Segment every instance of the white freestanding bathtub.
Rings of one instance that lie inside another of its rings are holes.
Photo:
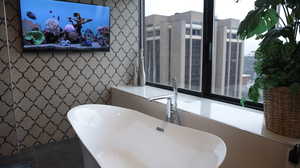
[[[68,114],[68,118],[72,126],[75,130],[83,145],[83,151],[85,168],[92,168],[96,167],[107,168],[218,168],[224,159],[226,154],[226,147],[223,141],[217,136],[204,132],[176,125],[159,120],[139,112],[133,110],[117,107],[105,105],[83,105],[71,109]],[[158,126],[164,128],[164,133],[156,129]]]

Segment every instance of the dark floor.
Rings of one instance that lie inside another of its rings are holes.
[[[31,164],[33,168],[82,168],[83,166],[82,155],[80,145],[78,139],[67,140],[62,142],[43,145],[29,149],[26,151],[11,157],[0,158],[0,168],[11,168],[11,165],[16,164],[26,165]]]

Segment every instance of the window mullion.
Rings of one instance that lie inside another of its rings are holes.
[[[211,94],[212,74],[212,51],[214,24],[213,25],[214,19],[214,0],[204,0],[204,4],[203,33],[203,55],[202,78],[202,91],[204,95],[208,95]]]

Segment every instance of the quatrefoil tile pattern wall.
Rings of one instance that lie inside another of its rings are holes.
[[[11,103],[7,102],[7,107],[12,106],[12,108],[3,114],[14,114],[11,116],[1,114],[1,124],[8,116],[12,121],[5,122],[6,127],[12,129],[12,133],[8,131],[4,136],[0,135],[0,146],[8,146],[4,151],[0,150],[1,154],[13,153],[18,150],[36,145],[44,144],[70,138],[75,136],[66,116],[69,109],[80,104],[99,103],[108,104],[110,99],[110,87],[115,86],[129,84],[133,75],[133,64],[137,58],[139,41],[138,40],[138,19],[139,15],[138,8],[138,0],[82,0],[73,2],[78,2],[110,6],[111,8],[111,51],[106,53],[100,52],[22,52],[21,47],[21,38],[19,35],[20,28],[18,12],[18,0],[5,0],[9,48],[8,53],[5,44],[5,40],[0,39],[1,55],[1,63],[10,57],[11,68],[7,78],[7,83],[3,82],[7,88],[6,90],[0,89],[1,99],[1,103],[3,103],[2,94],[9,94],[9,88],[12,87],[12,94]],[[4,137],[11,135],[16,137],[16,140],[8,141]],[[1,32],[3,23],[1,18]],[[15,128],[11,124],[15,122]]]

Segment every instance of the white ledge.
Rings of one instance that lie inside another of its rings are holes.
[[[193,113],[230,126],[259,136],[267,138],[280,143],[293,146],[300,143],[300,139],[290,138],[282,136],[276,134],[271,132],[265,128],[263,112],[256,110],[226,103],[198,97],[179,93],[178,98],[178,108],[182,111]],[[172,92],[167,90],[162,89],[148,86],[141,87],[127,86],[122,86],[114,88],[120,91],[146,99],[157,96],[172,94]],[[163,100],[157,101],[161,103],[167,103]]]

